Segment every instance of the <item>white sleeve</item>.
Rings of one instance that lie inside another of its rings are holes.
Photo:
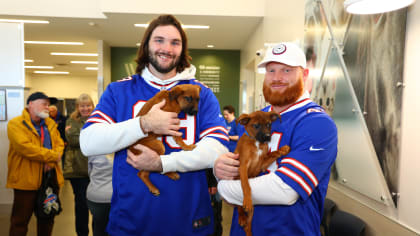
[[[177,171],[181,172],[185,172],[199,170],[209,168],[213,168],[213,165],[216,158],[223,154],[228,152],[228,149],[216,139],[210,137],[206,137],[199,141],[194,149],[190,151],[173,152],[167,155],[161,155],[162,165],[163,169],[162,173]]]
[[[290,205],[294,204],[297,200],[299,196],[297,192],[290,187],[290,186],[283,182],[281,178],[274,173],[269,174],[249,179],[250,187],[251,185],[252,200],[254,205]],[[243,205],[243,194],[241,185],[240,180],[222,180],[218,182],[218,191],[222,197],[228,202],[232,204],[239,205]]]
[[[110,124],[98,123],[93,124],[86,128],[81,131],[80,138],[80,147],[82,152],[85,156],[100,155],[116,152],[133,144],[140,139],[146,137],[148,134],[144,134],[140,126],[140,117],[136,117],[123,122]]]

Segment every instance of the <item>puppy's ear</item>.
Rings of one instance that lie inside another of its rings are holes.
[[[199,93],[200,93],[201,89],[201,87],[197,85],[193,85],[197,87],[199,88],[197,88]]]
[[[248,114],[241,114],[238,119],[237,122],[244,126],[249,122],[251,118],[250,117]]]
[[[183,89],[178,86],[173,87],[169,92],[169,96],[168,94],[170,100],[172,101],[177,99],[183,92]]]
[[[281,118],[279,114],[273,111],[272,110],[269,114],[270,118],[272,122],[276,120],[276,119],[280,119],[281,121]]]

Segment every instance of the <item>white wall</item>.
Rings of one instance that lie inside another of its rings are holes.
[[[240,65],[241,81],[246,81],[246,87],[242,88],[240,96],[240,111],[245,113],[252,112],[255,108],[255,104],[250,104],[255,97],[255,92],[258,93],[262,91],[254,91],[255,81],[258,76],[255,70],[257,64],[261,61],[261,57],[256,56],[256,51],[260,49],[264,49],[264,43],[272,43],[286,41],[294,41],[299,40],[303,41],[304,31],[304,0],[287,1],[285,0],[265,0],[265,4],[262,0],[261,3],[265,5],[264,18],[260,24],[257,27],[241,51]],[[242,101],[242,97],[250,98],[247,101]]]
[[[133,13],[156,14],[167,13],[185,15],[209,15],[232,16],[263,16],[264,12],[264,4],[257,0],[217,0],[208,1],[184,0],[173,1],[163,0],[156,0],[152,2],[148,1],[128,0],[122,0],[118,1],[110,0],[62,0],[58,1],[52,0],[33,1],[29,0],[21,0],[7,1],[0,1],[0,15],[17,15],[40,16],[74,17],[87,18],[104,18],[103,13]]]
[[[13,193],[11,189],[6,189],[5,186],[7,181],[8,165],[8,154],[9,142],[7,134],[7,122],[11,119],[21,114],[24,106],[24,94],[23,90],[24,80],[24,70],[23,66],[24,54],[24,42],[23,44],[24,34],[23,25],[16,23],[0,23],[0,32],[2,32],[2,37],[0,37],[0,70],[1,74],[0,83],[0,89],[6,89],[6,105],[7,121],[0,121],[0,204],[11,204],[13,200]]]
[[[420,82],[419,76],[420,46],[419,42],[420,34],[420,1],[417,1],[408,11],[407,27],[405,55],[404,76],[405,89],[403,94],[402,125],[401,157],[400,174],[400,188],[399,215],[400,221],[416,229],[417,232],[420,232],[420,221],[417,219],[420,211],[420,203],[419,199],[420,193],[420,150],[417,143],[420,139],[420,123],[418,122],[420,115],[420,104],[419,100]]]
[[[101,4],[101,0],[91,0],[87,1],[83,0],[62,0],[58,1],[54,0],[43,0],[39,1],[21,0],[16,0],[12,1],[0,1],[0,15],[16,15],[39,16],[62,17],[70,17],[99,18],[105,18],[100,8]]]
[[[106,42],[102,40],[98,40],[98,69],[97,80],[98,92],[97,97],[100,98],[102,94],[105,90],[108,84],[111,83],[111,48]]]
[[[26,84],[29,89],[28,94],[30,94],[37,91],[41,91],[45,93],[49,96],[60,98],[77,98],[80,94],[85,93],[89,94],[93,99],[95,104],[97,104],[98,100],[97,80],[96,76],[88,77],[72,77],[68,75],[55,75],[57,76],[49,75],[44,76],[36,75],[27,75],[26,79],[27,83]]]
[[[264,5],[262,1],[254,0],[216,0],[208,1],[186,0],[171,1],[165,0],[154,0],[152,4],[147,4],[147,2],[140,3],[136,0],[122,0],[118,1],[110,0],[102,0],[102,10],[105,12],[111,12],[134,13],[138,12],[156,14],[167,13],[169,12],[175,15],[179,14],[188,15],[209,15],[232,16],[263,16],[264,12]]]

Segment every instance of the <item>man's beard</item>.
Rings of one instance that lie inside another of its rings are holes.
[[[149,56],[148,54],[149,62],[159,73],[165,74],[171,71],[176,67],[178,66],[180,61],[180,57],[176,57],[175,56],[165,53],[154,53],[149,50]],[[166,67],[161,66],[159,63],[157,57],[160,55],[164,55],[173,59],[172,64]],[[175,58],[174,60],[174,56]]]
[[[297,100],[303,93],[304,85],[302,76],[300,76],[299,80],[293,85],[285,90],[284,92],[274,91],[273,92],[270,86],[272,85],[267,85],[265,82],[263,85],[263,92],[265,100],[271,104],[273,106],[280,106],[280,107],[291,104],[297,101]],[[275,84],[277,83],[273,83],[271,84]]]
[[[41,112],[37,112],[36,114],[39,118],[44,119],[48,118],[49,116],[49,112],[47,111],[39,111]]]

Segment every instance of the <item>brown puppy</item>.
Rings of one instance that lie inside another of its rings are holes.
[[[239,176],[241,183],[243,194],[243,206],[237,206],[238,212],[238,219],[239,223],[244,229],[247,236],[252,236],[251,225],[254,210],[251,195],[251,190],[248,179],[256,176],[267,169],[270,165],[280,157],[289,153],[290,147],[286,145],[282,147],[278,150],[270,153],[268,145],[271,139],[271,126],[272,122],[279,118],[280,120],[280,115],[275,112],[269,112],[257,111],[250,114],[243,114],[238,118],[238,122],[244,126],[247,133],[244,134],[239,140],[234,153],[239,153],[239,159],[240,163],[239,170]]]
[[[161,102],[162,100],[166,100],[165,104],[162,108],[163,111],[178,113],[182,111],[189,115],[196,115],[198,111],[199,95],[201,89],[199,85],[184,84],[182,85],[177,85],[168,91],[164,90],[158,93],[144,104],[144,105],[137,115],[140,116],[147,114],[154,104]],[[133,148],[134,145],[139,144],[145,145],[161,155],[165,154],[165,148],[162,142],[156,138],[163,136],[149,131],[148,136],[138,141],[129,148],[134,154],[139,154],[142,152]],[[149,178],[150,171],[139,171],[138,174],[139,178],[144,182],[149,189],[150,192],[156,196],[160,195],[160,191],[151,182]],[[184,150],[191,150],[195,148],[195,145],[186,145],[181,136],[175,136],[174,139],[177,144]],[[174,172],[170,172],[165,174],[170,178],[177,181],[180,177],[178,173]]]

